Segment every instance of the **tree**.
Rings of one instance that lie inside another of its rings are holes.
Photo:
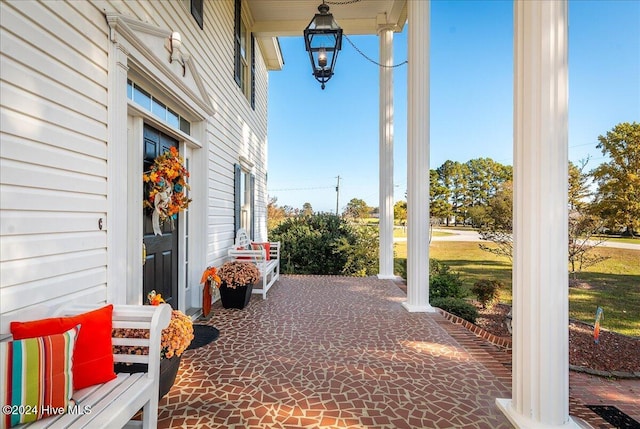
[[[460,218],[464,218],[464,210],[462,210],[467,194],[467,178],[469,174],[467,165],[448,160],[444,164],[437,169],[438,177],[439,182],[448,190],[447,194],[447,198],[450,205],[452,214],[455,216],[455,224],[457,225]],[[449,226],[449,221],[447,217],[447,226]]]
[[[442,183],[439,179],[438,171],[431,168],[430,173],[430,218],[445,219],[448,225],[449,218],[453,213],[451,204],[449,203],[448,198],[450,194],[449,189],[445,186]]]
[[[570,208],[568,228],[569,238],[568,258],[571,273],[575,276],[577,272],[603,261],[608,258],[594,254],[593,250],[606,240],[597,237],[596,233],[602,228],[602,223],[594,216],[580,212],[580,210]],[[513,194],[511,182],[507,182],[494,198],[489,200],[488,209],[488,223],[480,229],[480,239],[493,242],[496,246],[488,246],[484,244],[480,244],[481,249],[500,256],[504,256],[512,260],[513,248],[512,220],[513,216]],[[586,207],[579,196],[584,195],[587,184],[585,180],[586,173],[576,167],[570,165],[569,170],[570,177],[569,184],[569,206]]]
[[[496,247],[480,244],[481,249],[500,256],[504,256],[512,261],[513,249],[513,236],[512,231],[513,209],[513,197],[512,182],[506,182],[493,198],[489,199],[487,213],[487,223],[480,229],[479,233],[482,240],[490,241],[496,244]]]
[[[487,216],[488,208],[484,205],[477,205],[469,208],[467,214],[472,226],[476,228],[480,228],[486,224],[490,219],[488,215]]]
[[[596,201],[593,206],[594,213],[607,220],[611,226],[626,228],[626,233],[633,236],[640,227],[640,123],[630,123],[626,122],[618,124],[604,136],[599,135],[597,148],[601,149],[603,155],[608,156],[610,160],[599,165],[591,173],[598,186]]]
[[[314,214],[312,206],[309,202],[305,202],[303,205],[302,211],[302,215],[306,216]]]
[[[402,225],[406,225],[407,217],[407,202],[405,201],[397,201],[394,205],[394,220],[398,223]]]
[[[287,216],[285,208],[277,206],[277,197],[274,197],[269,200],[267,207],[267,225],[268,231],[272,230],[280,224]]]
[[[570,271],[574,278],[580,272],[584,269],[608,259],[610,257],[594,254],[593,250],[606,240],[597,236],[596,233],[602,228],[603,222],[594,216],[582,213],[577,210],[572,210],[569,215],[569,250],[568,255],[570,267]]]
[[[590,197],[591,193],[589,189],[590,180],[589,175],[584,172],[584,171],[589,159],[581,160],[579,167],[569,161],[569,195],[568,193],[569,208],[570,212],[574,210],[582,211],[587,207],[588,203],[587,199]]]
[[[589,213],[589,204],[588,199],[591,194],[589,189],[590,181],[589,175],[584,171],[589,159],[585,160],[581,160],[579,167],[569,162],[569,193],[568,197],[569,209],[569,223],[568,227],[569,239],[569,248],[568,255],[571,273],[575,277],[577,273],[609,258],[594,254],[593,250],[606,240],[596,235],[603,228],[604,222],[596,216]]]
[[[344,217],[353,219],[354,220],[359,220],[367,217],[371,210],[364,200],[356,198],[354,198],[349,201],[343,213]]]
[[[497,194],[504,182],[512,180],[512,167],[503,165],[489,158],[477,158],[469,161],[465,164],[469,174],[467,180],[468,185],[467,208],[481,205],[486,205],[489,199]]]

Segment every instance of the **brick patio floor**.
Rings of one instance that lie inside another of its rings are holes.
[[[228,310],[215,303],[212,318],[206,322],[220,329],[220,338],[208,346],[185,352],[175,386],[160,403],[158,428],[488,428],[512,428],[495,404],[495,397],[511,397],[510,355],[434,313],[408,313],[400,304],[407,296],[392,281],[364,278],[309,276],[282,276],[264,301],[256,295],[245,310]],[[612,427],[584,407],[576,392],[589,391],[590,379],[580,373],[580,385],[572,392],[571,413],[589,421],[595,427]],[[637,401],[638,386],[635,381],[617,392],[624,397],[616,406],[628,413],[620,404]]]

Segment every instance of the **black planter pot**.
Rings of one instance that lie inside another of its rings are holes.
[[[175,356],[175,354],[172,358],[166,359],[162,359],[160,362],[160,369],[159,392],[159,400],[163,398],[170,390],[174,383],[178,372],[181,360],[181,356]]]
[[[172,358],[166,359],[161,359],[160,363],[159,386],[159,400],[161,400],[169,391],[173,385],[178,372],[181,360],[181,356],[174,356]],[[129,365],[121,363],[115,363],[114,367],[115,373],[130,373],[147,372],[147,364],[136,363]]]
[[[224,308],[234,308],[241,309],[248,305],[251,297],[253,286],[252,284],[241,286],[237,286],[236,289],[227,287],[226,282],[222,282],[219,291],[220,291],[221,301]]]

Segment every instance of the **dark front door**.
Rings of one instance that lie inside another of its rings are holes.
[[[147,294],[153,290],[160,294],[174,309],[178,309],[178,218],[174,220],[172,229],[171,222],[167,221],[162,225],[162,235],[155,235],[153,230],[151,213],[145,210],[143,222],[144,234],[143,240],[146,250],[146,256],[143,268],[143,302],[147,302]],[[144,172],[149,171],[156,157],[173,147],[179,148],[177,140],[145,124],[143,141],[144,149]]]

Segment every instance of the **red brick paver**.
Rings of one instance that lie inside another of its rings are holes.
[[[495,405],[495,397],[511,397],[510,355],[436,313],[409,313],[400,305],[406,296],[393,282],[374,278],[355,278],[315,276],[284,276],[270,291],[266,301],[255,295],[245,310],[225,310],[216,302],[213,318],[207,322],[221,330],[220,338],[210,345],[184,353],[176,384],[161,402],[158,427],[243,428],[506,428],[512,427]],[[574,400],[571,405],[589,415],[589,409],[580,409],[580,400]],[[601,420],[593,427],[610,427]],[[629,394],[639,391],[631,386]]]

